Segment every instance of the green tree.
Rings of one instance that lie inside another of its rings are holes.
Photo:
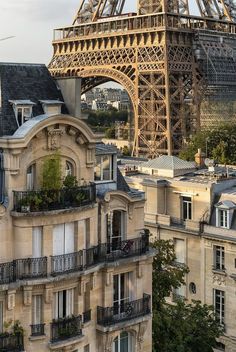
[[[158,252],[154,259],[153,268],[153,352],[212,352],[212,347],[216,346],[216,338],[222,334],[222,328],[216,318],[212,307],[207,305],[201,305],[201,303],[196,301],[191,304],[187,304],[180,300],[174,305],[167,304],[165,298],[170,295],[173,288],[177,288],[184,284],[184,278],[189,270],[185,265],[177,265],[173,242],[161,240],[156,240],[153,245]]]
[[[42,189],[47,190],[57,190],[61,188],[62,186],[61,164],[61,159],[60,154],[57,152],[44,158],[42,167],[41,178],[41,185]]]
[[[210,129],[198,132],[190,141],[186,147],[180,152],[180,157],[186,160],[194,160],[194,156],[197,152],[198,148],[201,148],[205,152],[207,148],[207,157],[214,158],[218,162],[223,164],[225,163],[229,163],[233,164],[236,163],[236,124],[230,123],[232,124],[224,123],[225,124],[220,124],[212,129]]]

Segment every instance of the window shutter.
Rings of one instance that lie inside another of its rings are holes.
[[[75,251],[74,240],[74,224],[73,222],[71,223],[66,223],[65,226],[65,254],[72,253]]]
[[[42,242],[43,228],[41,227],[33,227],[32,238],[32,254],[33,258],[37,258],[42,257]]]
[[[70,316],[73,315],[74,311],[74,290],[72,289],[66,291],[66,316]]]
[[[185,263],[185,250],[184,246],[185,244],[184,240],[179,239],[175,239],[174,241],[175,245],[175,249],[176,261],[180,263]]]
[[[58,306],[59,296],[59,292],[55,292],[57,293],[54,293],[54,319],[57,319],[59,316]]]
[[[64,224],[58,224],[60,225],[55,225],[53,228],[53,256],[60,255],[64,254]]]
[[[34,295],[33,297],[32,314],[32,324],[34,325],[41,324],[42,322],[42,295]]]

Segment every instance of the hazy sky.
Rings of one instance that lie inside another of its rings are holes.
[[[16,37],[5,41],[0,41],[0,62],[24,62],[43,63],[48,64],[52,55],[52,48],[51,44],[54,28],[71,25],[78,9],[80,0],[0,0],[0,39],[9,36],[14,36]],[[125,12],[136,11],[136,0],[127,0]],[[190,0],[193,4],[194,0]]]
[[[78,9],[80,0],[0,0],[0,39],[9,36],[14,36],[16,37],[5,41],[0,41],[0,62],[19,62],[48,63],[52,55],[52,49],[51,44],[54,28],[71,25]],[[133,0],[127,0],[126,11],[130,11],[135,10],[135,4],[132,8],[132,4],[137,2]]]

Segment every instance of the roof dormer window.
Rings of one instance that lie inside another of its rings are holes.
[[[234,209],[236,208],[236,204],[234,202],[226,200],[223,200],[215,205],[216,209],[216,226],[219,227],[223,228],[230,229],[233,217]]]
[[[29,100],[11,100],[9,101],[13,106],[13,107],[17,124],[19,128],[23,123],[24,123],[30,119],[31,119],[33,114],[32,110],[33,106],[34,105],[36,104]]]
[[[45,114],[49,116],[61,114],[61,108],[64,103],[63,101],[55,100],[40,100],[40,104],[41,103]]]

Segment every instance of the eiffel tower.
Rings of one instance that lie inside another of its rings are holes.
[[[128,93],[133,106],[134,134],[134,155],[144,155],[152,158],[161,154],[178,154],[186,140],[204,125],[204,118],[201,114],[201,103],[214,97],[212,106],[227,106],[236,96],[236,67],[235,63],[236,43],[236,7],[235,0],[138,0],[137,13],[124,13],[125,0],[82,0],[72,26],[55,30],[53,43],[54,53],[48,69],[55,78],[81,77],[82,81],[82,94],[104,82],[113,81],[119,83]],[[206,115],[210,123],[214,123],[216,116],[214,109],[207,110],[205,103]],[[197,15],[191,12],[190,6],[194,5],[197,10]]]

